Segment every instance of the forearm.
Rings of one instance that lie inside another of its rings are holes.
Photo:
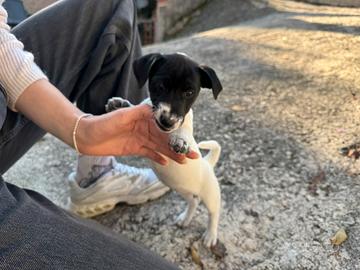
[[[156,126],[154,122],[151,107],[147,105],[139,105],[131,108],[126,108],[99,116],[94,116],[81,120],[77,129],[76,138],[77,144],[80,152],[89,155],[141,155],[152,159],[161,164],[167,164],[166,159],[160,154],[162,154],[180,163],[185,163],[185,156],[177,154],[171,151],[168,146],[168,135],[160,131]],[[74,148],[73,137],[73,133],[76,122],[83,113],[69,101],[65,98],[59,90],[46,80],[38,80],[25,89],[15,103],[15,108],[24,115],[46,131],[52,134]],[[190,158],[196,158],[199,156],[193,151],[185,155]]]
[[[73,146],[72,134],[76,120],[83,113],[79,109],[66,99],[58,89],[46,80],[38,80],[29,86],[20,96],[17,100],[15,107],[16,109],[43,129],[57,137],[69,145]]]

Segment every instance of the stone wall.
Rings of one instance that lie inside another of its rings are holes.
[[[158,42],[162,41],[166,36],[171,36],[183,28],[184,26],[189,20],[193,12],[210,0],[158,0],[158,8],[156,16],[156,20],[155,41]],[[23,0],[26,10],[31,14],[57,1],[58,0]]]
[[[164,37],[170,36],[181,30],[184,26],[189,20],[192,14],[199,8],[207,2],[211,0],[168,0],[166,1],[159,1],[159,5],[157,13],[157,19],[156,34],[155,41],[159,42],[164,39]]]

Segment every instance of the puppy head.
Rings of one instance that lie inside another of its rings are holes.
[[[170,132],[180,127],[184,120],[185,115],[187,114],[198,96],[201,88],[207,88],[212,89],[215,100],[222,89],[221,84],[214,70],[210,67],[198,64],[183,54],[177,53],[168,55],[158,54],[148,54],[136,60],[133,65],[135,75],[138,81],[140,87],[142,87],[148,79],[149,85],[149,90],[150,98],[154,107],[155,119],[160,129],[166,132]]]

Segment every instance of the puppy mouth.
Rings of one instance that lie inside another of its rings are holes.
[[[169,133],[174,129],[172,128],[168,128],[164,127],[155,117],[155,121],[158,127],[163,131],[167,133]]]
[[[169,133],[171,132],[173,128],[167,128],[162,125],[159,121],[156,116],[154,117],[157,127],[158,125],[158,128],[164,132]],[[158,109],[158,107],[154,105],[152,105],[152,110],[155,115],[156,113],[156,112]]]

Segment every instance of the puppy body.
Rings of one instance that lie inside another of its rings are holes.
[[[203,142],[198,145],[193,136],[193,112],[191,109],[186,115],[183,124],[177,129],[169,134],[170,138],[170,144],[172,148],[189,148],[197,153],[201,156],[200,148],[203,145],[203,149],[212,150],[206,157],[193,160],[192,159],[188,159],[186,164],[179,164],[165,157],[169,162],[167,166],[158,165],[158,163],[152,162],[152,166],[156,171],[159,178],[167,185],[180,193],[191,193],[196,196],[205,197],[207,193],[203,188],[207,186],[208,179],[211,179],[218,183],[214,173],[213,167],[215,166],[220,154],[220,145],[214,141],[209,141]],[[146,99],[143,103],[151,105],[150,99]],[[200,194],[205,193],[204,196]]]
[[[189,225],[195,213],[198,204],[202,201],[208,209],[209,217],[208,226],[206,231],[203,236],[204,244],[208,247],[216,244],[217,238],[217,231],[219,219],[221,203],[220,187],[216,176],[213,169],[219,159],[221,148],[219,144],[215,141],[203,141],[198,144],[193,137],[193,112],[191,108],[184,118],[182,125],[177,129],[169,134],[170,140],[170,145],[176,152],[183,152],[190,149],[196,152],[201,156],[197,159],[187,159],[186,164],[180,164],[166,157],[169,165],[163,166],[153,161],[149,161],[151,166],[158,177],[163,183],[179,193],[188,203],[187,207],[178,217],[176,221],[178,225],[185,227]],[[109,111],[123,107],[133,106],[128,101],[121,98],[113,98],[108,101],[106,108]],[[202,157],[200,149],[209,150],[209,152],[206,156]],[[145,99],[142,103],[152,105],[151,99]]]
[[[219,184],[214,172],[214,167],[219,158],[221,147],[216,141],[204,141],[197,145],[192,133],[193,126],[192,125],[192,109],[186,114],[184,122],[180,128],[170,134],[170,143],[173,148],[182,147],[183,142],[186,142],[190,149],[197,152],[201,157],[194,160],[188,159],[186,164],[180,164],[168,159],[168,166],[163,166],[151,161],[152,167],[159,178],[163,183],[179,193],[188,203],[187,207],[178,217],[176,221],[181,226],[188,226],[196,211],[196,208],[201,200],[208,209],[209,220],[207,229],[203,236],[204,244],[208,247],[216,244],[217,238],[217,231],[221,204],[221,200]],[[210,151],[205,157],[202,157],[199,149],[200,147]]]
[[[204,202],[209,214],[209,220],[207,229],[203,236],[205,245],[209,247],[216,244],[217,238],[217,230],[219,219],[221,203],[220,188],[213,169],[220,156],[221,146],[215,141],[203,141],[198,144],[193,137],[193,112],[191,108],[197,97],[201,87],[212,89],[215,100],[222,88],[222,87],[214,71],[210,67],[199,65],[188,57],[182,54],[163,55],[159,54],[149,54],[139,59],[134,62],[134,72],[141,87],[148,79],[150,97],[142,102],[151,105],[154,109],[154,117],[159,128],[165,132],[169,133],[170,140],[169,144],[175,152],[184,153],[190,149],[197,152],[201,157],[195,160],[187,159],[187,164],[180,164],[168,159],[168,166],[163,166],[151,161],[151,165],[158,177],[164,184],[177,191],[188,203],[187,208],[177,217],[177,223],[182,226],[188,226],[200,201]],[[110,111],[119,108],[132,106],[129,101],[118,98],[111,98],[106,106],[106,110]],[[200,149],[210,150],[206,156],[201,156]]]

